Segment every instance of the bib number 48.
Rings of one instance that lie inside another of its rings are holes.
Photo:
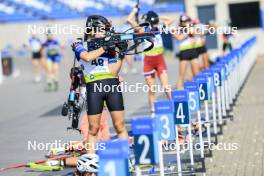
[[[91,63],[91,65],[99,66],[103,66],[104,64],[104,60],[99,58],[100,59],[93,60]]]

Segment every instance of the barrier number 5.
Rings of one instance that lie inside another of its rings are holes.
[[[193,92],[189,92],[189,100],[190,110],[192,110],[192,111],[196,109],[196,102],[195,97],[194,99],[195,93]]]

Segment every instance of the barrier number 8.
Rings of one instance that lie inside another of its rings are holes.
[[[214,76],[214,82],[215,86],[220,86],[220,77],[218,73],[215,73]]]

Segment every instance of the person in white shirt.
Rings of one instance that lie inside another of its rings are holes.
[[[41,64],[41,57],[42,59],[41,50],[42,44],[39,38],[38,38],[33,34],[29,40],[29,44],[32,54],[32,65],[34,77],[34,82],[39,83],[41,80],[40,68]]]

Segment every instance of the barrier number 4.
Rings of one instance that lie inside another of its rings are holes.
[[[177,110],[176,117],[177,119],[181,119],[181,123],[184,123],[185,116],[183,110],[183,103],[179,103],[178,109]]]

